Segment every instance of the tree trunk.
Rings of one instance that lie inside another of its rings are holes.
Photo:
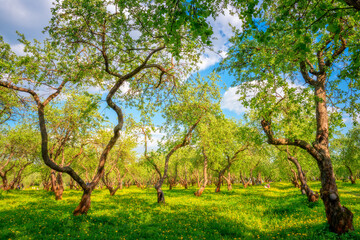
[[[319,194],[311,190],[307,183],[305,174],[302,169],[300,164],[297,159],[297,158],[294,157],[289,155],[289,151],[288,154],[288,159],[292,162],[293,162],[296,167],[298,172],[298,176],[301,183],[301,192],[307,196],[309,202],[314,202],[318,201],[319,197]]]
[[[356,175],[354,179],[354,177],[351,169],[348,165],[345,165],[348,170],[349,170],[350,176],[350,180],[352,184],[355,184],[356,182]]]
[[[70,190],[73,190],[74,188],[74,180],[71,178],[70,177],[69,186]]]
[[[51,172],[51,177],[52,191],[53,191],[55,195],[55,199],[58,200],[62,200],[62,196],[64,189],[63,185],[62,174],[61,173],[57,173],[57,176],[56,173],[53,169]]]
[[[184,184],[184,188],[187,189],[188,189],[188,185],[187,174],[187,169],[185,164],[185,173]]]
[[[161,178],[158,183],[155,186],[156,191],[157,189],[157,202],[160,203],[165,203],[165,199],[164,194],[161,188],[163,181]]]
[[[14,177],[10,184],[9,183],[6,189],[6,190],[10,190],[14,189],[18,186],[19,188],[20,184],[20,183],[22,179],[22,174],[24,170],[27,166],[31,164],[31,162],[28,162],[21,166],[21,167],[17,173],[15,173]]]
[[[330,226],[330,231],[340,234],[353,230],[353,215],[351,211],[345,207],[341,205],[336,183],[329,150],[329,135],[328,116],[326,104],[326,88],[325,90],[326,76],[324,62],[323,52],[319,51],[318,53],[318,57],[320,72],[313,73],[318,77],[316,81],[309,76],[306,69],[307,65],[306,61],[300,63],[300,69],[303,76],[306,81],[315,88],[316,121],[317,123],[316,134],[316,138],[312,145],[305,141],[297,139],[293,140],[284,138],[275,138],[271,128],[271,121],[264,119],[261,122],[262,127],[268,138],[268,142],[275,145],[292,145],[300,147],[308,152],[317,162],[321,175],[321,183],[322,187],[320,191],[320,195],[324,203],[327,219]],[[339,52],[344,51],[340,49]]]
[[[256,185],[255,184],[255,178],[253,176],[253,168],[250,172],[250,177],[252,186]]]
[[[301,188],[301,184],[300,186],[298,176],[296,172],[296,171],[291,168],[292,169],[290,169],[293,174],[293,176],[291,180],[291,181],[295,188]]]
[[[202,185],[199,189],[199,190],[194,193],[195,196],[200,197],[202,194],[208,182],[207,172],[208,162],[207,156],[204,150],[203,148],[203,151],[204,159],[203,172],[204,180]]]
[[[242,183],[245,189],[246,187],[247,189],[248,184],[249,186],[250,181],[247,181],[247,183],[243,176],[241,172],[240,173],[240,178]]]
[[[221,170],[219,173],[218,180],[216,186],[215,192],[220,192],[220,190],[222,182],[223,173]]]
[[[227,184],[228,191],[230,191],[232,190],[232,186],[231,175],[229,171],[227,179],[225,176],[222,177],[226,180]]]
[[[91,196],[92,190],[89,186],[86,190],[84,190],[81,200],[79,204],[75,210],[74,209],[73,215],[75,216],[82,215],[84,214],[85,216],[90,208],[91,204]]]
[[[2,175],[4,176],[0,176],[2,177],[3,184],[2,188],[3,186],[3,190],[7,190],[8,186],[8,182],[7,177],[6,175]]]
[[[324,203],[327,219],[330,226],[330,230],[336,233],[340,234],[354,229],[352,224],[353,220],[353,215],[351,211],[345,207],[341,205],[332,166],[330,159],[329,157],[322,160],[324,161],[317,163],[321,171],[321,178],[322,188],[320,191],[321,197]]]
[[[318,164],[321,174],[321,180],[322,188],[320,191],[322,200],[324,202],[327,219],[330,226],[330,230],[336,233],[341,234],[353,229],[353,215],[351,211],[345,207],[341,205],[332,164],[328,146],[329,127],[328,126],[328,116],[326,104],[326,93],[325,86],[326,74],[318,76],[318,82],[322,83],[315,86],[315,94],[318,99],[316,101],[316,111],[317,129],[316,140],[313,147],[318,151],[320,159],[317,159]]]
[[[158,203],[165,203],[165,199],[164,194],[161,188],[165,179],[168,177],[168,173],[167,175],[168,169],[169,161],[172,155],[179,149],[188,145],[189,145],[191,139],[191,135],[194,130],[202,118],[202,114],[198,119],[189,129],[183,139],[181,143],[179,143],[172,148],[166,156],[165,158],[164,171],[162,176],[161,173],[159,169],[156,164],[153,164],[156,170],[160,177],[158,181],[155,185],[155,189],[157,190],[157,195]]]
[[[114,196],[117,191],[120,187],[119,185],[118,187],[114,188],[112,187],[108,188],[110,193],[110,196]]]

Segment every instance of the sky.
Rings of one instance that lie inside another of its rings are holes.
[[[23,46],[17,41],[18,37],[16,31],[23,33],[28,40],[36,39],[41,41],[45,36],[42,32],[43,28],[47,25],[51,17],[51,13],[50,9],[52,5],[51,0],[0,0],[0,34],[6,42],[10,44],[13,51],[18,54],[22,54]],[[226,9],[223,15],[218,16],[216,19],[207,19],[213,28],[214,36],[213,47],[215,51],[219,51],[220,54],[215,53],[208,50],[200,57],[199,70],[200,75],[205,76],[212,72],[227,53],[229,46],[229,39],[233,34],[232,28],[229,23],[237,29],[241,29],[242,25],[241,21],[235,16],[230,15],[230,10]],[[238,100],[235,87],[230,87],[235,78],[224,72],[220,72],[221,81],[227,86],[222,92],[222,97],[221,106],[223,111],[226,116],[231,118],[240,119],[242,115],[246,110]],[[150,143],[150,148],[155,148],[159,139],[164,135],[159,132],[154,134],[152,143]],[[126,114],[131,113],[137,115],[133,110],[125,110]],[[110,118],[115,118],[115,114],[109,110]],[[94,87],[91,91],[98,91]],[[154,120],[160,122],[159,118]]]
[[[5,42],[9,43],[13,51],[18,54],[23,54],[23,45],[17,41],[18,37],[16,31],[23,33],[28,40],[38,39],[36,40],[43,40],[46,35],[42,34],[43,29],[48,23],[51,17],[51,13],[50,9],[52,5],[52,0],[0,0],[0,35],[3,36]],[[208,50],[200,57],[199,70],[200,75],[205,76],[211,73],[226,54],[229,46],[229,38],[234,35],[232,29],[229,23],[237,29],[241,29],[242,23],[236,16],[232,16],[227,8],[223,15],[218,16],[216,19],[208,19],[213,28],[214,34],[213,49],[220,54]],[[233,77],[224,72],[220,74],[222,81],[228,87],[221,91],[223,97],[221,106],[225,115],[234,118],[240,118],[245,109],[242,106],[237,100],[236,89],[230,87]],[[155,133],[152,147],[156,146],[156,141],[160,139],[162,135],[161,133]],[[136,113],[129,110],[132,114],[136,115]],[[92,91],[96,91],[95,87]]]

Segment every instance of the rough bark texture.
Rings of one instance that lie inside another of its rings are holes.
[[[89,187],[87,190],[84,190],[81,200],[79,204],[75,210],[74,209],[73,215],[75,216],[82,215],[86,215],[89,209],[90,209],[91,203],[91,198],[92,188]]]

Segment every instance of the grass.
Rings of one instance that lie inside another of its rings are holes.
[[[133,187],[117,192],[115,196],[110,196],[107,190],[95,190],[92,197],[92,207],[87,216],[73,217],[72,212],[80,201],[81,191],[64,191],[63,201],[55,201],[52,193],[41,190],[32,190],[0,192],[0,239],[360,239],[360,186],[339,182],[338,186],[342,203],[354,213],[354,223],[355,231],[339,236],[329,231],[322,202],[310,204],[302,194],[288,183],[273,183],[270,189],[259,186],[250,187],[246,189],[238,185],[234,186],[234,190],[229,192],[223,186],[223,192],[215,193],[213,187],[206,190],[200,198],[194,196],[195,187],[185,190],[179,187],[172,190],[164,190],[167,204],[161,205],[156,203],[156,194],[154,189],[140,189]],[[311,183],[313,190],[321,188],[319,183]]]

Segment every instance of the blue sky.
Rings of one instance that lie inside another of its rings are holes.
[[[42,33],[43,28],[47,25],[51,17],[50,9],[51,5],[51,0],[0,0],[0,33],[4,38],[4,40],[10,44],[14,52],[21,54],[23,46],[18,43],[16,31],[25,34],[26,38],[30,40],[35,38],[41,40],[45,37]],[[225,14],[220,16],[216,19],[208,19],[213,28],[215,40],[213,42],[214,50],[220,52],[220,55],[210,51],[207,51],[201,56],[199,66],[199,73],[203,76],[208,75],[218,64],[221,60],[226,55],[229,44],[228,40],[233,34],[232,28],[228,25],[230,24],[241,30],[241,21],[229,13],[229,10],[225,10]],[[226,116],[234,118],[240,118],[242,114],[245,110],[237,100],[236,89],[230,87],[234,79],[233,77],[224,72],[220,74],[222,81],[228,87],[222,91],[223,98],[222,101],[222,108]],[[127,114],[131,113],[137,115],[135,111],[127,109],[125,112]],[[105,111],[110,114],[110,119],[116,116],[110,111]],[[154,120],[161,123],[161,118],[157,117]],[[158,133],[155,139],[159,139],[162,133]],[[96,92],[96,87],[90,90]]]
[[[52,5],[50,0],[0,0],[0,33],[6,42],[10,44],[13,51],[18,54],[23,54],[23,45],[17,41],[18,37],[16,30],[25,35],[28,40],[36,39],[41,41],[45,37],[42,33],[43,28],[47,25],[51,17],[50,9]],[[229,10],[225,10],[225,14],[221,15],[216,19],[208,19],[213,28],[214,34],[213,47],[215,51],[220,52],[220,54],[211,51],[207,51],[200,57],[201,63],[199,63],[199,73],[203,76],[209,75],[226,54],[229,44],[228,40],[233,34],[232,28],[228,25],[230,24],[241,30],[241,21],[237,18],[229,13]],[[220,74],[222,82],[226,84],[227,88],[222,90],[223,99],[222,102],[222,108],[227,117],[240,118],[243,109],[240,103],[236,101],[235,88],[230,88],[233,78],[224,72]],[[101,109],[109,115],[110,119],[115,118],[115,116],[110,110]],[[135,111],[127,109],[124,113],[138,115]],[[99,90],[92,87],[91,91],[95,92]],[[46,90],[44,90],[43,95],[47,95]],[[154,121],[161,121],[158,117]]]

